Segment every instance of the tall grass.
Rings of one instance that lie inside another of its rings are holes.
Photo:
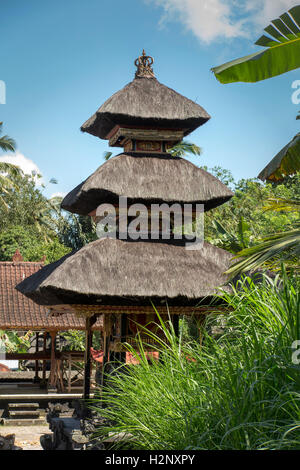
[[[255,285],[248,277],[238,283],[232,295],[224,293],[223,297],[229,309],[229,313],[222,313],[226,316],[224,333],[217,339],[206,333],[201,347],[196,342],[184,343],[175,336],[172,326],[161,322],[160,327],[165,333],[165,341],[157,339],[161,361],[149,364],[145,356],[143,345],[139,346],[139,352],[130,351],[140,357],[140,365],[120,368],[110,379],[109,384],[103,392],[103,401],[106,406],[98,412],[113,423],[110,427],[100,427],[97,431],[98,439],[102,439],[110,432],[124,432],[133,436],[128,445],[131,449],[168,450],[199,449],[300,449],[300,366],[292,363],[292,343],[300,337],[300,295],[296,280],[284,276],[273,280],[266,277],[261,285]],[[220,312],[207,319],[207,326],[218,325],[220,320]]]

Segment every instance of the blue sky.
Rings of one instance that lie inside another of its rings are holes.
[[[6,104],[0,104],[0,120],[4,122],[4,132],[17,140],[18,150],[16,160],[29,168],[39,167],[46,183],[52,176],[58,180],[58,185],[47,187],[45,193],[49,196],[57,192],[67,193],[103,163],[103,152],[108,150],[107,142],[79,131],[81,124],[93,114],[105,100],[133,79],[135,70],[134,61],[143,49],[155,58],[154,69],[157,79],[203,106],[213,118],[188,138],[203,148],[203,156],[192,159],[194,163],[211,167],[218,165],[231,170],[236,179],[256,177],[259,172],[270,160],[300,129],[295,117],[300,107],[292,103],[292,83],[300,78],[300,70],[256,84],[240,84],[222,85],[218,83],[210,68],[259,49],[253,44],[269,21],[297,3],[289,0],[136,0],[85,0],[25,0],[3,0],[1,6],[2,19],[1,30],[1,68],[0,79],[6,83]]]

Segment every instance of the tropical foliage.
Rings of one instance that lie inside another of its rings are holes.
[[[286,176],[294,174],[298,171],[300,171],[300,133],[298,133],[270,162],[261,172],[257,177],[263,181],[271,181],[276,182],[281,181]]]
[[[298,5],[271,22],[273,23],[264,29],[271,37],[263,35],[255,44],[268,48],[263,51],[253,54],[212,69],[220,83],[229,83],[241,81],[248,82],[255,82],[273,77],[282,74],[300,67],[300,5]],[[285,176],[293,174],[300,170],[300,145],[299,134],[297,134],[272,160],[260,174],[259,178],[263,180],[274,181],[281,181]]]
[[[0,137],[0,149],[4,151],[10,151],[14,152],[16,147],[16,144],[14,140],[6,135]],[[3,122],[0,122],[0,134],[2,131]]]
[[[128,345],[130,351],[140,362],[140,366],[122,366],[110,377],[102,396],[105,406],[97,409],[97,400],[93,400],[92,406],[109,422],[109,426],[100,426],[95,435],[98,439],[124,432],[127,440],[112,444],[113,448],[160,450],[201,450],[300,449],[300,427],[299,360],[300,354],[292,345],[300,336],[300,297],[296,279],[289,278],[284,273],[274,281],[265,276],[263,285],[258,286],[249,278],[244,279],[234,288],[233,295],[223,294],[228,309],[226,314],[217,312],[209,318],[207,327],[220,326],[220,317],[225,319],[223,332],[217,339],[205,332],[202,347],[196,342],[185,343],[175,337],[172,325],[160,324],[160,328],[165,332],[165,341],[156,339],[161,358],[159,362],[148,363],[142,343],[137,353]],[[153,340],[153,333],[147,332]]]
[[[30,340],[34,333],[29,331],[24,335],[19,335],[17,332],[0,330],[0,346],[3,345],[6,353],[23,353],[27,352],[31,344]],[[0,350],[1,353],[1,347]]]
[[[175,157],[187,158],[189,155],[193,155],[197,156],[201,155],[202,151],[202,149],[195,144],[191,142],[184,140],[183,141],[177,144],[172,148],[169,151],[170,154]]]
[[[297,5],[282,15],[265,28],[265,32],[270,36],[263,35],[257,40],[256,44],[267,48],[262,51],[237,59],[212,69],[216,77],[221,83],[244,82],[255,82],[273,77],[282,74],[300,67],[300,5]]]

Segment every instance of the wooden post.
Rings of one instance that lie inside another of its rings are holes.
[[[93,324],[96,322],[97,318],[95,315],[94,316],[86,318],[86,333],[85,356],[85,361],[84,384],[84,389],[83,398],[85,399],[89,399],[90,397],[90,389],[91,367],[91,355],[92,339],[93,335],[92,328]]]
[[[121,343],[125,343],[127,339],[127,316],[126,314],[122,314],[121,317]],[[122,350],[120,354],[120,362],[126,363],[126,352]]]
[[[52,331],[50,332],[51,340],[51,361],[50,380],[50,388],[56,388],[56,362],[55,347],[57,331]]]
[[[39,381],[39,362],[37,359],[35,362],[35,372],[34,383],[38,383]],[[36,335],[36,339],[35,352],[38,353],[39,351],[39,332],[37,332]]]
[[[173,316],[173,325],[175,334],[178,339],[179,336],[179,315],[175,314]]]
[[[42,378],[44,382],[46,378],[46,360],[43,360],[43,369]],[[47,332],[44,332],[43,337],[43,352],[46,353],[46,346]]]

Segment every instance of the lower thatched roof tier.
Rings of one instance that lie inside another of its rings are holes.
[[[127,126],[146,126],[156,128],[173,128],[184,129],[185,136],[211,119],[209,115],[201,106],[180,94],[174,90],[162,84],[155,78],[136,78],[122,89],[114,94],[99,108],[97,112],[82,125],[81,130],[103,139],[105,139],[109,133],[116,125]]]
[[[193,305],[205,297],[215,295],[218,287],[226,283],[227,279],[223,273],[230,267],[231,254],[210,244],[206,243],[198,250],[189,250],[182,246],[176,246],[171,244],[144,242],[129,242],[116,239],[105,238],[90,243],[75,253],[70,254],[55,262],[44,267],[36,273],[26,279],[17,286],[18,290],[39,304],[46,305],[76,304],[91,305],[149,305],[151,299],[155,304],[167,301],[169,305]]]
[[[233,195],[230,189],[214,176],[190,162],[182,158],[174,157],[167,153],[159,154],[154,154],[127,152],[112,158],[101,166],[89,177],[66,196],[62,202],[62,208],[71,212],[86,215],[93,211],[102,203],[117,203],[120,196],[127,197],[129,203],[143,203],[147,205],[154,203],[202,203],[207,211],[229,200]]]

